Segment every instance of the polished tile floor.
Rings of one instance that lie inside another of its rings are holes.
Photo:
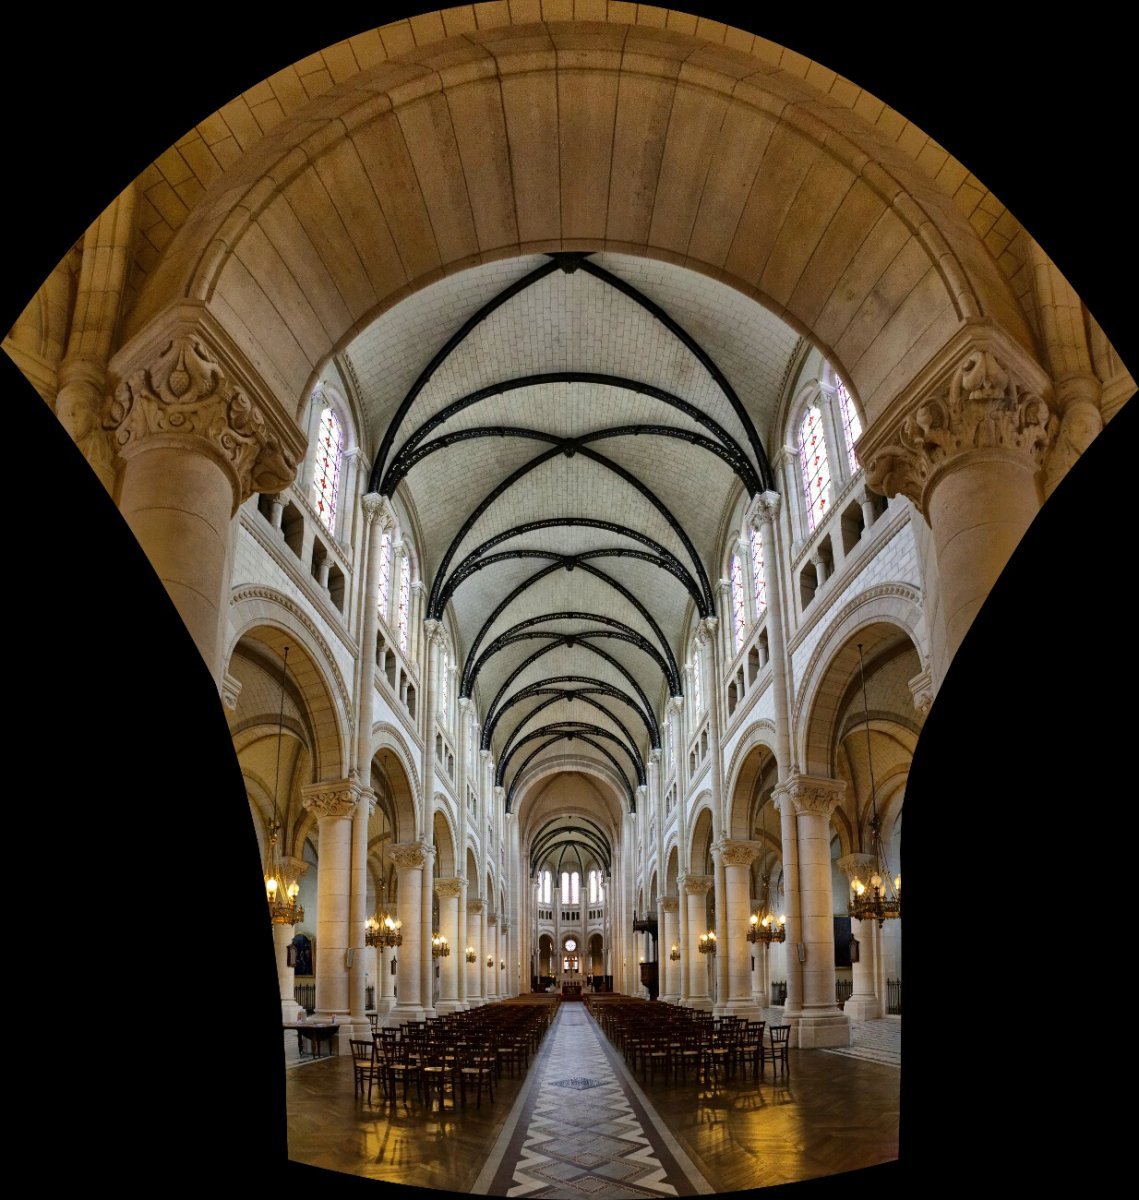
[[[494,1104],[456,1106],[449,1095],[442,1109],[410,1100],[390,1105],[375,1094],[371,1104],[355,1098],[348,1057],[300,1058],[295,1034],[285,1034],[289,1160],[358,1177],[450,1192],[544,1198],[598,1196],[607,1200],[745,1190],[834,1176],[892,1162],[899,1154],[900,1019],[854,1025],[854,1045],[838,1051],[792,1051],[788,1080],[735,1081],[711,1086],[676,1082],[645,1084],[633,1076],[582,1004],[563,1003],[525,1078],[505,1076],[496,1083]],[[779,1009],[764,1015],[778,1020]]]

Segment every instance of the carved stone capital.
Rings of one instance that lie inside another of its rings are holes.
[[[473,915],[481,915],[485,909],[485,900],[476,896],[467,899],[467,913]]]
[[[650,750],[649,758],[651,763],[659,768],[659,766],[662,756],[662,751],[660,747],[655,747]]]
[[[227,672],[223,675],[222,686],[222,698],[224,706],[231,711],[236,709],[237,702],[242,686],[242,682]]]
[[[493,755],[491,750],[487,749],[480,749],[479,755],[483,762],[489,762],[492,758]]]
[[[975,334],[955,348],[957,358],[925,381],[927,386],[912,398],[907,412],[885,437],[861,439],[858,453],[866,465],[866,481],[872,489],[888,497],[904,494],[929,518],[928,496],[940,473],[976,452],[997,453],[1039,470],[1056,426],[1045,398],[1047,380],[1003,339]]]
[[[706,895],[714,886],[714,877],[710,875],[704,875],[686,874],[678,878],[678,886],[688,895]]]
[[[120,453],[128,452],[156,437],[198,440],[230,470],[238,505],[255,492],[278,492],[296,478],[298,455],[246,388],[218,360],[199,333],[181,331],[157,343],[143,365],[134,367],[116,386],[104,423]]]
[[[466,885],[465,877],[442,877],[434,879],[434,891],[440,898],[459,897]]]
[[[699,622],[698,629],[698,639],[702,645],[707,642],[712,642],[719,623],[718,618],[714,617],[705,617]]]
[[[486,915],[486,921],[488,926],[497,926],[498,918],[498,914],[493,911],[488,911]]]
[[[714,854],[718,854],[720,859],[726,867],[749,867],[762,849],[762,843],[757,841],[721,838],[711,846]]]
[[[873,855],[857,853],[844,856],[837,860],[837,865],[852,883],[855,878],[868,879],[873,874],[877,867],[876,860]]]
[[[430,644],[441,645],[444,640],[444,633],[442,621],[432,618],[424,619],[423,625],[425,636]]]
[[[1056,381],[1055,389],[1057,404],[1062,414],[1057,424],[1055,437],[1046,459],[1044,471],[1044,491],[1049,495],[1103,428],[1103,421],[1099,406],[1102,389],[1098,378],[1081,374],[1068,376]]]
[[[422,870],[434,856],[434,848],[428,844],[421,842],[410,842],[408,843],[397,843],[391,846],[391,857],[397,871],[414,870]]]
[[[774,789],[773,798],[778,802],[790,801],[796,814],[814,814],[829,817],[845,796],[846,786],[845,781],[819,777],[814,777],[796,773]]]
[[[750,503],[745,514],[745,526],[750,529],[760,530],[762,525],[773,525],[778,515],[781,502],[781,496],[772,490],[756,495]]]
[[[319,819],[349,817],[354,813],[362,797],[367,795],[354,777],[347,780],[310,784],[301,789],[303,807]]]
[[[909,684],[915,708],[920,715],[927,716],[934,700],[934,688],[932,676],[930,670],[924,670],[910,680]]]
[[[662,913],[677,913],[679,909],[679,897],[667,896],[661,896],[658,901]]]
[[[379,493],[370,492],[364,495],[361,502],[366,521],[370,525],[378,520],[381,534],[396,525],[396,518],[389,499]]]

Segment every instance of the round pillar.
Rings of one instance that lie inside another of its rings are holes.
[[[706,931],[706,896],[713,886],[713,877],[701,875],[685,875],[678,881],[687,899],[688,929],[688,944],[682,948],[681,966],[687,961],[688,995],[686,1001],[687,1006],[704,1009],[711,1009],[712,1003],[708,988],[708,974],[707,956],[698,951],[700,935]]]
[[[397,871],[397,911],[403,934],[403,941],[398,954],[398,994],[388,1020],[389,1025],[424,1020],[421,970],[422,948],[421,941],[423,872],[431,847],[419,842],[394,844],[391,849],[392,859]]]
[[[451,953],[438,959],[440,970],[440,995],[435,1007],[439,1014],[457,1011],[460,1007],[458,988],[459,964],[463,959],[465,948],[459,941],[458,905],[466,881],[456,877],[435,879],[434,892],[439,898],[440,920],[440,932],[446,939]]]
[[[724,872],[725,880],[724,903],[725,915],[723,941],[718,946],[718,956],[726,959],[727,975],[727,992],[717,1004],[717,1010],[725,1014],[745,1016],[749,1019],[760,1019],[752,998],[750,962],[752,945],[746,939],[750,916],[750,866],[762,848],[760,842],[730,839],[722,839],[711,848]]]

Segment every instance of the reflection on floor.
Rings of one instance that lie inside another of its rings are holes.
[[[669,1081],[646,1084],[634,1077],[581,1004],[564,1003],[526,1077],[496,1081],[494,1102],[463,1108],[449,1094],[441,1110],[409,1098],[391,1105],[375,1094],[371,1105],[354,1097],[351,1064],[347,1057],[299,1057],[295,1034],[285,1034],[289,1156],[294,1161],[358,1176],[452,1192],[545,1198],[599,1196],[611,1199],[744,1190],[822,1177],[891,1161],[898,1155],[900,1018],[853,1024],[854,1045],[837,1051],[792,1051],[790,1080],[731,1081],[710,1086]],[[781,1008],[766,1011],[768,1021],[781,1019]]]

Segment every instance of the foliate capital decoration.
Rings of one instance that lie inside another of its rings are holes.
[[[701,645],[713,641],[719,622],[717,617],[705,617],[699,621],[697,637]]]
[[[844,781],[797,774],[787,780],[781,788],[774,789],[776,794],[783,793],[780,799],[788,797],[793,805],[795,813],[823,815],[829,818],[845,795],[846,785]]]
[[[429,643],[437,645],[441,645],[444,640],[444,633],[442,621],[432,618],[426,618],[423,623],[424,631]]]
[[[418,842],[396,843],[390,847],[391,857],[397,871],[423,869],[434,855],[434,848],[426,843]]]
[[[934,699],[934,689],[932,676],[930,670],[925,670],[909,680],[909,684],[915,708],[923,718],[928,715]]]
[[[687,895],[706,895],[714,887],[714,877],[710,875],[701,875],[687,874],[679,877],[678,883]]]
[[[485,909],[485,900],[478,897],[470,897],[467,902],[467,910],[468,914],[477,916],[482,914]]]
[[[745,524],[748,528],[758,530],[764,525],[772,526],[777,518],[781,502],[780,494],[771,490],[757,495],[750,502],[745,515]]]
[[[877,870],[877,861],[873,855],[860,853],[856,853],[841,857],[837,861],[837,865],[844,873],[851,883],[857,878],[867,880]]]
[[[740,867],[749,867],[762,849],[762,842],[756,841],[721,838],[712,847],[713,852],[718,854],[725,866]]]
[[[363,511],[368,525],[378,521],[381,533],[396,526],[395,515],[389,499],[380,493],[371,492],[364,495],[361,502]]]
[[[671,913],[676,914],[679,910],[679,897],[667,896],[659,897],[659,903],[662,913]]]
[[[434,880],[434,888],[437,895],[442,898],[459,897],[464,889],[466,882],[465,878],[459,877],[441,877]]]
[[[1056,424],[1040,389],[1027,381],[986,343],[974,342],[959,359],[948,380],[925,394],[902,420],[887,444],[867,454],[866,481],[872,489],[890,498],[902,493],[929,518],[927,501],[930,484],[941,469],[972,452],[999,450],[1023,458],[1038,471]]]
[[[303,807],[319,819],[333,817],[349,817],[354,813],[361,800],[366,794],[355,779],[351,778],[343,781],[320,783],[309,785],[301,789]]]
[[[262,409],[235,383],[207,349],[201,337],[181,333],[164,342],[148,366],[135,369],[116,386],[104,423],[120,452],[160,434],[203,439],[231,468],[238,487],[238,504],[255,492],[276,493],[295,481],[298,459],[271,428]]]
[[[497,926],[498,918],[498,914],[493,911],[488,911],[486,915],[486,921],[488,926]]]

